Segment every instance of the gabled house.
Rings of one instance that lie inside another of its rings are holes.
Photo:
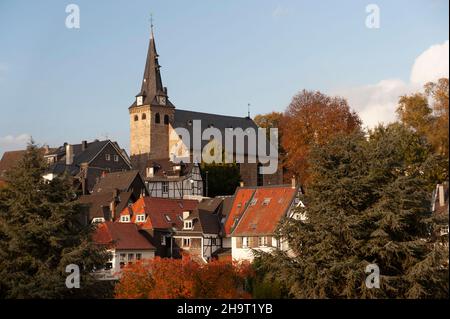
[[[252,261],[254,257],[254,250],[258,250],[269,252],[275,249],[279,249],[287,251],[289,248],[286,241],[274,237],[277,225],[283,217],[302,218],[298,216],[294,216],[293,209],[301,204],[299,197],[299,188],[295,186],[295,180],[292,185],[249,187],[241,187],[236,190],[233,203],[224,226],[225,232],[224,246],[231,245],[232,255],[232,260],[247,260]]]
[[[119,214],[123,209],[132,204],[135,200],[132,192],[121,192],[117,190],[114,190],[110,192],[104,192],[88,195],[82,195],[77,201],[77,203],[82,204],[84,208],[84,213],[83,215],[86,220],[82,221],[86,224],[91,223],[99,223],[107,221],[113,221],[119,218]]]
[[[66,173],[74,177],[74,184],[81,194],[88,194],[92,192],[94,186],[98,181],[104,172],[114,172],[127,170],[131,169],[130,161],[124,150],[119,147],[117,143],[109,140],[100,141],[96,140],[89,143],[85,140],[80,144],[71,145],[66,143],[52,152],[43,155],[49,164],[48,172],[44,175],[44,179],[51,180],[56,176]]]
[[[199,202],[197,200],[177,199],[170,199],[147,197],[142,197],[133,204],[122,211],[120,215],[119,223],[132,223],[137,225],[141,230],[145,231],[149,239],[156,249],[156,255],[162,257],[180,257],[176,254],[179,252],[173,240],[173,235],[179,230],[183,229],[183,212],[194,212],[197,208]]]
[[[178,256],[184,253],[189,254],[193,259],[202,262],[206,262],[210,260],[218,250],[222,248],[222,236],[220,220],[221,218],[220,207],[222,204],[222,199],[204,199],[199,204],[197,208],[193,212],[183,211],[183,228],[177,229],[173,237],[175,242],[174,246]]]
[[[137,199],[142,196],[148,196],[149,194],[144,181],[139,171],[135,170],[128,171],[121,171],[109,173],[103,173],[93,188],[92,194],[111,193],[115,191],[124,192],[128,192],[132,194],[132,199],[134,203]]]
[[[142,234],[137,225],[130,223],[122,223],[107,222],[98,224],[93,236],[93,240],[96,244],[104,246],[112,256],[103,269],[96,270],[96,275],[98,279],[107,280],[116,280],[120,278],[121,269],[126,265],[142,259],[150,259],[155,257],[155,248],[147,238]]]
[[[199,165],[196,163],[186,163],[182,162],[178,163],[174,163],[168,159],[158,159],[154,160],[149,160],[145,166],[144,177],[147,186],[151,197],[171,198],[180,199],[186,196],[203,196],[203,182]]]
[[[19,150],[15,151],[10,151],[4,152],[4,153],[0,161],[0,184],[6,185],[6,173],[10,170],[14,168],[19,162],[22,159],[26,152],[26,150]],[[40,149],[41,154],[45,156],[50,153],[55,151],[55,149],[51,149],[46,145],[41,148]]]

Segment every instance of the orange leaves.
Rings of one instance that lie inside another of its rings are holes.
[[[311,146],[315,144],[323,144],[335,136],[341,133],[347,134],[361,127],[361,121],[356,113],[350,109],[345,99],[337,97],[330,97],[317,91],[306,91],[304,90],[295,96],[285,113],[282,127],[283,131],[282,145],[288,155],[287,156],[285,163],[289,170],[300,177],[302,183],[308,184],[310,177],[308,170],[309,166],[308,159]]]
[[[253,275],[250,264],[234,264],[222,261],[213,261],[207,264],[201,265],[193,261],[188,256],[181,259],[169,259],[156,257],[155,259],[149,260],[144,260],[126,267],[123,272],[120,282],[116,286],[116,298],[148,298],[152,299],[195,298],[250,298],[250,296],[244,289],[244,285],[245,279]]]

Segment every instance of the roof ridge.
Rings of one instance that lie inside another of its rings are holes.
[[[175,112],[181,111],[186,112],[201,114],[210,115],[226,117],[231,118],[245,119],[249,119],[249,120],[253,121],[250,117],[250,119],[247,117],[243,117],[237,116],[227,115],[212,113],[202,112],[187,110],[179,109],[177,108]]]

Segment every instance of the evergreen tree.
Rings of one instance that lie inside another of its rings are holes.
[[[46,164],[37,146],[31,141],[22,160],[8,174],[7,187],[0,191],[0,298],[38,298],[103,297],[98,281],[91,275],[91,270],[104,264],[108,257],[105,251],[94,244],[91,240],[91,226],[83,225],[81,215],[81,207],[74,203],[74,191],[72,187],[72,179],[67,176],[46,181],[42,178],[46,169]],[[67,289],[66,284],[66,277],[71,274],[66,272],[66,267],[70,264],[78,265],[80,270],[80,288]]]
[[[448,298],[448,249],[433,241],[432,231],[437,226],[431,215],[431,197],[426,176],[429,145],[411,130],[399,124],[394,124],[387,127],[378,127],[367,136],[359,132],[347,136],[341,135],[324,145],[314,147],[311,153],[311,174],[315,175],[305,198],[306,208],[301,210],[307,214],[307,221],[287,220],[279,225],[278,235],[286,238],[296,257],[289,257],[286,253],[278,252],[272,255],[262,253],[258,258],[258,270],[268,278],[275,278],[289,289],[289,296],[297,298]],[[368,288],[365,283],[368,274],[364,271],[369,264],[376,264],[380,271],[380,288]]]

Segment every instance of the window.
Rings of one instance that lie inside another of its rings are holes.
[[[248,246],[248,237],[242,237],[242,246],[243,248],[247,248]]]
[[[171,219],[169,215],[166,214],[164,215],[166,220],[168,221],[166,222],[171,222]]]
[[[136,216],[136,221],[139,222],[145,222],[145,214],[141,214]]]
[[[145,120],[146,118],[146,113],[143,113],[141,117],[142,120]]]
[[[192,222],[190,219],[189,221],[185,221],[184,224],[184,229],[192,229]]]
[[[164,124],[167,125],[169,124],[169,116],[168,115],[164,115]]]
[[[257,198],[253,198],[250,203],[250,207],[251,206],[257,205],[256,204],[258,200]]]
[[[167,194],[169,191],[169,183],[167,182],[162,182],[162,190],[163,194]]]
[[[110,161],[111,157],[110,154],[105,154],[105,157],[106,161]]]
[[[271,237],[259,237],[258,240],[258,245],[261,247],[271,246]]]
[[[166,245],[166,237],[167,236],[163,235],[161,237],[161,245],[164,246]]]
[[[216,240],[216,238],[211,238],[211,245],[215,245],[213,246],[217,245]]]
[[[134,260],[134,254],[133,253],[129,253],[128,256],[128,263],[132,263]]]
[[[136,253],[136,260],[141,260],[142,258],[142,254],[140,253]]]
[[[183,239],[182,243],[183,247],[190,247],[190,238],[183,238]]]
[[[147,177],[153,177],[154,173],[154,168],[152,167],[147,167]]]
[[[161,114],[157,113],[155,115],[155,123],[158,124],[160,123],[160,115]]]
[[[123,253],[123,255],[121,252],[120,256],[120,260],[119,258],[120,262],[120,268],[123,268],[125,266],[126,254]]]
[[[135,115],[134,117],[134,121],[138,121],[139,119],[138,115]]]
[[[120,221],[123,222],[130,222],[130,215],[123,215],[122,217],[121,215]]]
[[[270,202],[271,198],[265,198],[262,204],[265,206],[267,206]]]

